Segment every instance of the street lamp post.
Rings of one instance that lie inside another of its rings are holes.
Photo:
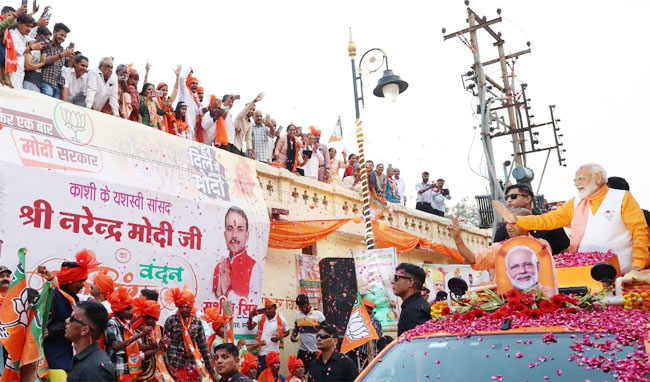
[[[360,107],[359,103],[361,100],[361,108],[365,107],[365,103],[363,91],[362,64],[365,57],[372,52],[380,52],[382,55],[382,60],[380,64],[377,68],[368,70],[368,74],[376,72],[386,64],[386,68],[383,74],[373,92],[374,96],[387,98],[392,102],[396,101],[397,96],[403,92],[408,88],[408,83],[402,80],[389,69],[387,54],[381,49],[377,48],[373,48],[365,52],[360,58],[358,70],[355,62],[356,54],[356,45],[352,38],[352,33],[350,27],[350,41],[348,46],[348,50],[351,60],[356,118],[356,135],[359,153],[359,163],[361,170],[362,198],[363,198],[363,214],[365,222],[365,229],[366,245],[367,249],[374,249],[374,238],[372,230],[372,221],[370,213],[370,191],[368,185],[368,174],[365,163],[364,146],[364,139],[361,120],[360,119]],[[370,63],[374,63],[377,59],[372,54],[369,59]],[[357,80],[360,84],[357,88]]]

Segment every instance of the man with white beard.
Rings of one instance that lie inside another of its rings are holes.
[[[650,242],[650,232],[642,211],[635,199],[628,191],[611,189],[607,185],[607,175],[602,166],[591,163],[579,167],[575,174],[574,184],[578,192],[578,197],[570,199],[556,210],[538,216],[515,216],[507,208],[497,201],[493,202],[494,208],[507,222],[528,230],[549,230],[571,225],[570,252],[606,252],[610,250],[617,255],[621,271],[625,274],[631,271],[645,268],[649,265],[650,255],[648,249]]]
[[[514,288],[521,291],[527,290],[536,287],[541,287],[550,295],[554,294],[553,288],[548,287],[539,284],[539,262],[535,253],[532,249],[526,246],[521,245],[513,247],[509,250],[505,257],[506,267],[506,273]]]

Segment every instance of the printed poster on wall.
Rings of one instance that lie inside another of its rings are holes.
[[[299,289],[298,294],[306,294],[309,298],[311,306],[318,310],[322,311],[322,296],[319,265],[319,260],[318,256],[311,255],[297,254],[296,256],[297,276]]]
[[[187,285],[197,294],[196,308],[219,307],[227,298],[233,305],[234,329],[238,337],[249,334],[244,326],[250,310],[261,304],[262,280],[270,224],[265,204],[254,168],[247,159],[138,124],[31,92],[0,88],[0,186],[0,264],[15,268],[18,248],[28,247],[27,270],[29,287],[41,288],[41,278],[33,274],[38,265],[45,265],[51,270],[58,270],[63,260],[74,260],[74,254],[84,248],[92,250],[118,286],[126,286],[135,297],[141,288],[153,288],[161,292],[162,322],[177,309],[162,297],[168,289]],[[87,294],[95,274],[91,274],[82,293]]]
[[[447,264],[420,264],[427,274],[425,285],[430,291],[430,302],[435,300],[436,295],[439,291],[443,291],[449,293],[447,286],[449,279],[453,277],[460,277],[465,280],[470,288],[490,283],[490,275],[488,271],[477,271],[472,269],[470,265],[464,264],[453,265]]]
[[[370,300],[375,303],[376,307],[374,311],[375,317],[381,322],[383,331],[397,331],[397,324],[399,319],[400,309],[400,304],[397,296],[393,293],[391,281],[393,277],[396,264],[396,252],[395,248],[384,248],[380,249],[355,251],[351,252],[355,262],[357,282],[359,292],[363,298]]]

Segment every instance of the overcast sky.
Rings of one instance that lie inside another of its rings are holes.
[[[267,95],[257,108],[270,113],[282,127],[291,122],[301,126],[318,125],[326,142],[340,114],[348,152],[357,152],[354,137],[354,105],[350,63],[347,51],[349,36],[348,27],[352,27],[359,57],[369,48],[380,47],[388,53],[391,69],[409,83],[409,88],[392,104],[371,94],[381,73],[366,77],[366,108],[362,113],[368,158],[401,168],[410,197],[422,171],[428,170],[433,178],[444,177],[455,201],[487,192],[487,181],[475,173],[486,174],[478,132],[474,98],[462,88],[460,77],[472,64],[471,52],[458,38],[443,42],[441,30],[444,26],[448,33],[467,27],[464,1],[247,1],[213,2],[191,0],[177,1],[87,1],[53,0],[52,23],[63,22],[72,29],[67,39],[89,57],[93,68],[102,56],[114,56],[117,63],[133,63],[142,74],[147,60],[152,66],[149,82],[173,82],[172,69],[178,64],[192,66],[207,94],[236,93],[246,102],[262,90]],[[559,168],[555,152],[551,156],[541,190],[549,201],[565,200],[574,195],[573,174],[579,163],[600,162],[611,175],[626,176],[640,205],[650,207],[650,182],[643,165],[650,135],[646,113],[650,86],[647,17],[650,6],[645,1],[507,1],[473,0],[469,7],[491,19],[497,17],[496,10],[500,6],[504,21],[493,28],[503,33],[506,53],[521,51],[530,40],[532,52],[516,62],[516,80],[527,83],[536,123],[549,121],[548,104],[556,105],[556,118],[560,118],[568,168]],[[495,141],[497,172],[502,173],[500,165],[513,151],[508,137]],[[498,57],[491,37],[482,31],[479,36],[482,61]],[[529,164],[537,175],[532,184],[536,192],[546,153],[529,155]],[[485,69],[494,78],[499,77],[497,64]],[[541,146],[554,144],[541,133]],[[234,108],[238,111],[245,103],[240,101]]]

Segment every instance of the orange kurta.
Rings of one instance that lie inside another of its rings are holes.
[[[644,268],[649,265],[650,255],[648,248],[650,244],[650,231],[647,224],[642,210],[630,192],[626,192],[623,198],[621,209],[622,220],[632,236],[633,242],[632,265]],[[517,225],[528,230],[550,230],[571,225],[574,214],[574,198],[572,198],[555,210],[541,215],[529,216],[521,216],[517,218]],[[609,189],[605,184],[597,191],[588,197],[592,214],[597,212]]]

